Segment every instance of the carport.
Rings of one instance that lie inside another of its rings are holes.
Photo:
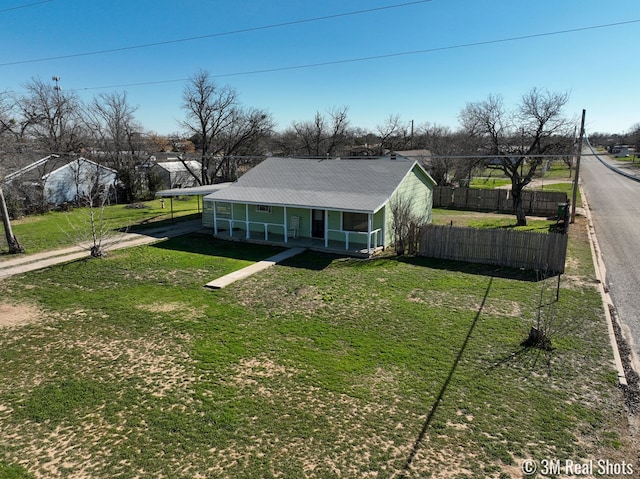
[[[216,192],[225,188],[232,184],[232,182],[224,182],[226,183],[221,183],[209,185],[203,185],[194,187],[180,188],[176,188],[157,191],[154,196],[161,198],[170,198],[171,220],[173,221],[174,216],[173,207],[173,198],[180,196],[197,196],[198,213],[200,210],[201,198],[209,194]]]

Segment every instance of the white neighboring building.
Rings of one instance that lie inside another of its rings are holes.
[[[100,165],[90,160],[80,157],[50,172],[42,177],[43,191],[44,198],[47,203],[56,205],[68,202],[75,202],[94,195],[100,190],[109,194],[115,189],[117,180],[117,171],[113,169]]]
[[[173,161],[159,162],[151,167],[151,171],[161,178],[161,189],[184,188],[198,186],[199,184],[194,175],[200,176],[201,172],[201,162],[194,160],[185,160],[184,163],[181,161]]]

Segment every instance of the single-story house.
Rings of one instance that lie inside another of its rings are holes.
[[[391,245],[393,240],[390,204],[399,199],[410,200],[413,210],[427,221],[431,221],[434,180],[418,163],[399,156],[394,159],[386,157],[367,160],[339,159],[309,159],[270,157],[249,171],[228,187],[203,197],[203,225],[213,229],[215,237],[232,238],[250,241],[254,240],[354,252],[371,252]]]
[[[151,171],[160,178],[161,189],[184,188],[197,186],[198,182],[194,174],[198,176],[201,174],[201,162],[194,160],[185,160],[184,162],[178,160],[174,161],[158,162],[151,167]]]
[[[117,179],[117,171],[84,158],[80,157],[58,168],[43,176],[42,180],[44,197],[49,204],[61,204],[67,202],[74,202],[93,197],[97,194],[112,194],[115,190]]]
[[[5,177],[4,183],[17,189],[24,196],[38,196],[38,201],[46,204],[57,205],[67,202],[73,202],[94,192],[98,188],[104,191],[112,191],[116,184],[117,178],[117,171],[82,157],[78,158],[62,157],[58,155],[50,155],[24,167],[17,171]]]

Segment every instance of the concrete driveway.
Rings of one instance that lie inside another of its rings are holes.
[[[79,245],[72,247],[33,254],[10,256],[0,261],[0,278],[6,278],[14,275],[45,268],[54,265],[89,257],[89,245]],[[157,228],[150,229],[139,233],[123,233],[109,240],[107,250],[112,250],[143,245],[165,240],[169,238],[182,235],[203,229],[201,219],[184,221]]]

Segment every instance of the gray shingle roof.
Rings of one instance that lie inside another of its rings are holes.
[[[414,166],[415,162],[384,159],[370,160],[325,160],[270,157],[249,171],[236,182],[224,190],[213,193],[205,198],[210,200],[270,205],[284,205],[294,207],[374,212],[384,205],[398,186]]]

